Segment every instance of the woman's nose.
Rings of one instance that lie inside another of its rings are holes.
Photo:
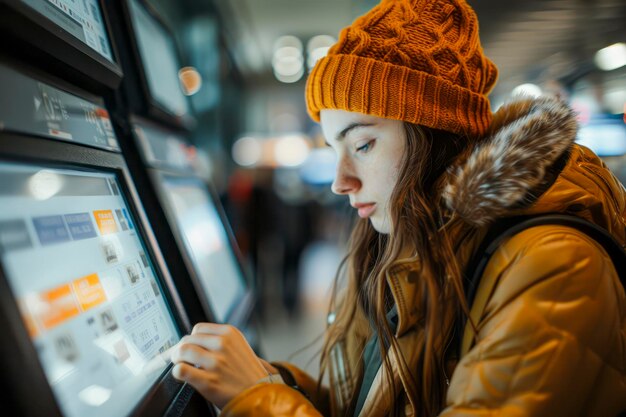
[[[361,182],[356,176],[351,167],[350,164],[344,161],[338,161],[336,176],[331,187],[332,192],[339,195],[351,194],[359,190],[361,186]]]

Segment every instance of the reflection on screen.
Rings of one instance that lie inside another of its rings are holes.
[[[2,163],[0,170],[0,255],[5,272],[51,388],[65,416],[97,417],[128,415],[168,365],[166,351],[180,339],[163,294],[114,175],[70,170],[46,169],[30,166]]]
[[[110,61],[113,62],[108,35],[104,23],[98,0],[21,0],[26,4],[96,51],[101,55]]]
[[[169,112],[177,116],[182,116],[188,113],[188,102],[181,89],[178,76],[179,66],[174,41],[137,0],[130,0],[130,6],[131,16],[135,30],[139,50],[151,95],[155,100]]]
[[[245,292],[245,282],[230,243],[226,230],[203,182],[193,178],[183,179],[171,177],[165,177],[164,185],[166,194],[175,216],[175,220],[182,234],[188,250],[194,262],[196,271],[199,276],[216,318],[220,322],[225,322],[235,306],[242,298]]]

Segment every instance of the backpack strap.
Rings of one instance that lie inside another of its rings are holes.
[[[626,251],[606,230],[584,219],[566,214],[545,214],[539,215],[509,217],[498,219],[489,229],[474,255],[467,265],[463,278],[465,295],[468,306],[471,310],[480,282],[490,258],[505,240],[529,228],[544,225],[558,225],[570,227],[578,230],[590,237],[600,244],[608,254],[619,276],[623,287],[626,288]],[[463,335],[465,330],[466,316],[457,321],[456,337],[460,356],[464,353],[462,345]]]

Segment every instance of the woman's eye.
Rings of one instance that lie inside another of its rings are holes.
[[[365,153],[369,151],[373,147],[374,141],[375,140],[371,140],[369,141],[363,145],[356,148],[357,153],[358,152]]]

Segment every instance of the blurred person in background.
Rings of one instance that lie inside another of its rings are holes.
[[[288,363],[268,364],[254,354],[239,331],[229,326],[201,323],[173,352],[174,376],[193,385],[204,397],[221,407],[223,416],[485,416],[615,416],[626,409],[626,297],[614,265],[602,246],[577,228],[553,225],[529,228],[504,241],[490,259],[478,285],[476,299],[468,306],[462,276],[491,224],[504,216],[565,213],[587,220],[607,230],[622,247],[626,244],[626,195],[623,187],[591,151],[574,143],[578,126],[573,111],[557,98],[520,98],[492,114],[487,96],[497,78],[497,68],[482,52],[475,13],[463,0],[385,0],[344,30],[327,56],[318,62],[308,78],[306,97],[310,116],[321,123],[325,138],[338,155],[337,175],[332,187],[335,193],[347,196],[360,217],[353,230],[347,256],[337,276],[347,278],[346,286],[336,285],[323,350],[319,383]],[[328,373],[329,387],[322,387],[323,373]]]

